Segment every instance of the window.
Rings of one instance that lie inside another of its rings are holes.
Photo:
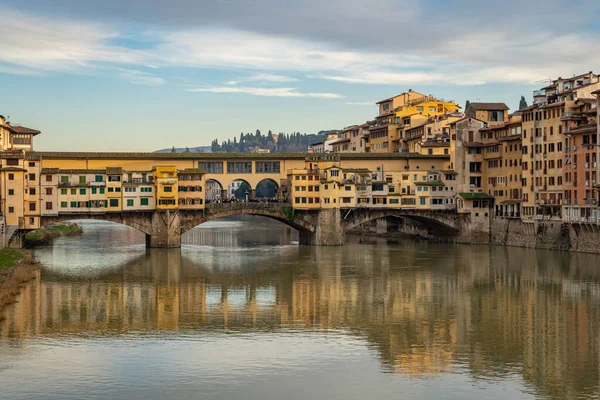
[[[31,181],[35,181],[36,179],[36,174],[28,174],[28,179]]]
[[[77,190],[73,188],[73,189],[70,190],[70,194],[72,195],[76,195],[77,191]]]
[[[227,162],[227,173],[236,173],[251,174],[252,172],[252,162],[247,161],[244,161],[240,162]]]
[[[8,195],[10,195],[10,196],[14,195],[14,189],[9,189],[8,191]]]
[[[339,177],[339,170],[331,170],[330,172],[330,176],[333,177]]]
[[[77,208],[77,202],[75,201],[71,201],[70,203],[70,207],[73,208]]]
[[[100,190],[100,194],[104,194],[105,192],[105,188],[101,187]]]
[[[7,159],[7,163],[6,161],[7,166],[18,166],[19,164],[19,160],[17,159]]]
[[[52,182],[52,176],[50,175],[46,175],[46,182]]]
[[[9,213],[14,213],[14,207],[9,207],[8,210]]]
[[[9,173],[8,176],[8,180],[14,180],[14,175],[13,173]]]
[[[119,199],[110,199],[109,206],[114,208],[119,206]]]
[[[204,169],[207,173],[218,174],[222,174],[223,172],[223,162],[199,162],[197,167]]]
[[[51,202],[46,202],[45,205],[45,209],[48,210],[52,210],[53,208],[53,203]]]
[[[91,188],[91,193],[92,195],[97,194],[97,188]]]
[[[30,188],[29,190],[29,194],[32,195],[36,195],[36,188]]]
[[[140,201],[140,205],[143,206],[148,206],[149,204],[149,199],[147,198],[141,198]]]
[[[85,195],[86,193],[86,189],[84,188],[80,188],[80,195]]]
[[[85,185],[86,183],[86,176],[79,176],[79,184]]]
[[[164,186],[163,190],[165,193],[169,193],[173,191],[173,188],[170,186]]]
[[[69,180],[68,176],[61,176],[60,178],[60,182],[63,183],[68,183],[69,181]]]
[[[133,207],[134,205],[134,200],[132,199],[127,199],[127,206],[129,207]]]
[[[109,194],[110,193],[114,192],[114,188],[113,187],[109,187],[108,190]]]
[[[31,162],[31,161],[28,163],[29,167],[35,167],[35,162]]]
[[[30,204],[29,202],[29,211],[36,211],[36,203],[31,202]]]
[[[68,204],[66,201],[61,201],[60,206],[61,204],[61,208],[67,208]]]
[[[61,189],[61,195],[67,195],[67,189]]]
[[[121,187],[115,187],[115,192],[121,192]]]
[[[279,161],[273,162],[261,162],[257,161],[255,164],[256,166],[256,173],[279,173],[280,171],[280,163]]]
[[[152,187],[144,187],[140,188],[140,191],[143,192],[152,192]]]
[[[46,195],[52,195],[53,193],[53,188],[46,188],[45,191]]]
[[[103,181],[103,176],[101,175],[96,175],[95,178],[95,182],[103,182],[104,180]]]
[[[126,187],[125,190],[125,192],[131,193],[132,192],[136,192],[136,188],[134,187]]]

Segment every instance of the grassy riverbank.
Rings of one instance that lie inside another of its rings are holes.
[[[55,239],[61,236],[69,236],[78,235],[83,232],[82,228],[76,224],[64,224],[62,225],[57,225],[46,227],[27,233],[24,238],[25,247],[29,248],[49,244]]]
[[[28,251],[17,249],[0,249],[0,320],[4,319],[2,313],[4,307],[15,302],[18,294],[24,283],[34,278],[38,271],[38,266],[33,257]]]

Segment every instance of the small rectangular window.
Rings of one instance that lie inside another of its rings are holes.
[[[134,200],[132,199],[127,199],[127,206],[129,207],[133,207],[134,205]]]
[[[117,199],[110,199],[110,204],[109,202],[110,207],[118,207],[119,205],[119,200]]]

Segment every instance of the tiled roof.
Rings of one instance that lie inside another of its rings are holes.
[[[103,169],[70,169],[48,168],[42,168],[41,174],[60,174],[69,175],[76,174],[80,175],[91,174],[105,174],[107,170]]]
[[[486,110],[490,111],[497,110],[507,110],[510,108],[504,103],[491,103],[479,102],[475,102],[470,104],[470,108],[472,108],[475,110]]]
[[[448,125],[455,125],[458,123],[468,119],[469,120],[473,120],[481,122],[485,124],[487,124],[487,122],[482,120],[477,119],[477,118],[465,116],[465,117],[462,118],[452,122]]]
[[[37,135],[41,133],[39,130],[37,130],[21,126],[15,126],[9,125],[8,128],[13,132],[17,134],[26,134]]]
[[[597,126],[596,122],[591,124],[587,124],[579,126],[575,129],[570,130],[566,132],[564,133],[570,135],[574,134],[585,133],[596,132],[597,130]]]
[[[450,143],[446,142],[440,142],[428,140],[421,144],[421,147],[450,147]]]
[[[204,174],[207,172],[202,168],[190,168],[186,169],[180,170],[178,172],[179,175],[184,174]]]
[[[459,193],[459,196],[463,198],[468,200],[479,199],[494,199],[494,197],[488,194],[484,193]]]
[[[118,175],[123,173],[123,168],[121,167],[107,167],[106,169],[106,173],[109,174],[114,175]]]
[[[341,144],[342,143],[346,143],[351,141],[351,139],[344,139],[334,142],[332,142],[331,145]]]

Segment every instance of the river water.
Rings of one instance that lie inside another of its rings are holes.
[[[298,247],[296,233],[283,225],[253,219],[240,221],[226,220],[204,224],[185,235],[182,250],[145,249],[143,236],[131,228],[100,222],[83,222],[84,235],[59,239],[51,246],[34,251],[43,265],[38,278],[28,283],[13,306],[6,308],[0,327],[0,399],[153,399],[176,398],[205,399],[393,399],[442,398],[455,399],[600,398],[600,267],[597,256],[511,248],[437,244],[399,240],[349,238],[348,245],[338,248]]]

